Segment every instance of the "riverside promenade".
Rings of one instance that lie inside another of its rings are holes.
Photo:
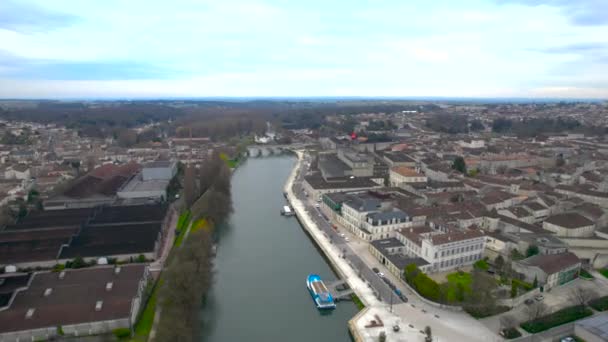
[[[387,341],[425,341],[425,335],[421,332],[427,325],[432,328],[433,336],[433,341],[502,341],[503,339],[489,330],[478,321],[463,312],[453,312],[432,307],[410,296],[410,302],[393,305],[391,312],[390,305],[378,299],[370,284],[365,280],[359,274],[343,256],[343,250],[330,241],[330,239],[317,225],[311,215],[313,211],[294,193],[293,185],[301,169],[304,152],[296,151],[298,159],[286,183],[284,191],[302,226],[309,234],[325,255],[341,279],[346,281],[366,307],[351,319],[348,324],[355,341],[377,341],[381,333],[385,332]],[[392,327],[399,325],[399,331],[395,332]]]
[[[377,341],[381,332],[385,332],[387,336],[387,341],[424,341],[424,337],[419,330],[411,331],[399,317],[389,311],[389,306],[378,300],[373,291],[357,274],[350,265],[340,256],[341,252],[317,227],[305,209],[305,204],[296,197],[293,191],[293,184],[301,163],[303,152],[297,151],[298,160],[286,183],[285,190],[288,199],[302,225],[323,251],[341,278],[345,280],[365,305],[367,307],[357,314],[349,323],[349,328],[354,337],[355,341]],[[378,317],[382,322],[383,326],[371,328],[364,328],[373,321],[379,322]],[[394,332],[392,327],[397,324],[401,327],[400,332]]]

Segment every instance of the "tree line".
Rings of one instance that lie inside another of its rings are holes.
[[[195,179],[196,171],[192,165],[185,166],[184,175],[184,199],[192,214],[193,221],[203,218],[207,220],[208,229],[200,229],[192,231],[181,247],[177,249],[169,264],[164,277],[165,281],[160,293],[160,307],[161,313],[157,331],[157,341],[194,341],[198,335],[200,327],[199,313],[205,297],[212,283],[212,229],[224,221],[232,211],[231,188],[231,172],[218,152],[214,152],[210,159],[203,163],[198,174],[198,183]]]
[[[524,137],[533,137],[548,133],[560,133],[567,132],[584,133],[590,135],[605,135],[608,131],[608,127],[599,127],[584,125],[579,121],[573,118],[560,116],[556,118],[537,117],[520,119],[498,118],[492,122],[492,131],[496,133],[509,133]]]

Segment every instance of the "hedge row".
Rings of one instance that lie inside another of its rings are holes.
[[[523,323],[521,326],[524,330],[530,333],[538,333],[563,324],[578,320],[579,319],[590,316],[593,314],[592,310],[584,306],[578,305],[576,306],[568,307],[537,319]]]
[[[598,311],[604,311],[608,310],[608,296],[605,296],[589,301],[589,306]]]

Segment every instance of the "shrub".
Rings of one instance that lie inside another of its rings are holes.
[[[486,260],[481,259],[481,260],[478,261],[474,263],[474,268],[478,269],[479,270],[487,271],[489,269],[489,265]]]
[[[415,264],[410,264],[406,266],[404,271],[404,275],[407,282],[409,284],[422,296],[433,301],[439,301],[441,292],[439,284],[420,271]]]
[[[587,279],[594,279],[594,276],[592,275],[587,271],[586,270],[581,268],[580,273],[580,277]]]
[[[605,296],[589,301],[589,306],[598,311],[604,311],[608,310],[608,296]]]
[[[113,330],[113,334],[114,334],[116,338],[121,339],[129,338],[131,336],[131,332],[130,329],[126,328],[119,328]]]
[[[515,284],[514,286],[526,290],[524,291],[529,291],[533,289],[534,287],[533,285],[521,280],[517,279],[512,279],[512,285]]]
[[[529,333],[538,333],[563,324],[575,321],[582,318],[592,315],[592,311],[584,306],[578,305],[576,306],[571,306],[534,320],[523,323],[521,327]]]
[[[356,294],[352,294],[351,297],[353,301],[359,310],[363,310],[365,307],[365,306],[358,296]]]
[[[54,264],[52,271],[54,272],[58,272],[63,270],[67,267],[63,264],[56,264],[55,266]]]
[[[514,339],[522,336],[518,329],[514,328],[509,328],[507,329],[503,329],[502,334],[506,339]]]
[[[507,306],[488,306],[484,305],[480,306],[473,306],[469,305],[464,307],[464,310],[473,317],[477,319],[483,318],[500,314],[508,311],[511,309]]]

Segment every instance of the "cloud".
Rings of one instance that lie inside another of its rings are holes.
[[[40,32],[67,26],[75,22],[77,17],[67,14],[56,12],[34,4],[27,4],[23,1],[3,0],[0,3],[0,29],[8,30],[25,33]]]
[[[569,18],[574,24],[584,26],[589,26],[608,25],[608,1],[604,0],[508,0],[504,1],[498,0],[497,3],[517,3],[530,6],[548,6],[560,8],[563,14]]]
[[[547,98],[563,98],[582,99],[586,98],[595,99],[604,99],[608,98],[608,89],[606,88],[577,87],[572,86],[555,86],[551,87],[544,87],[532,89],[529,91],[532,96]]]
[[[454,2],[407,1],[357,2],[345,5],[314,0],[295,2],[276,0],[175,0],[168,2],[141,0],[106,0],[102,2],[54,0],[52,10],[45,0],[25,0],[27,5],[0,0],[0,17],[18,30],[0,27],[0,62],[1,96],[35,96],[36,92],[45,96],[143,96],[249,96],[364,95],[419,96],[525,96],[529,89],[556,87],[597,88],[607,79],[604,41],[608,47],[608,27],[573,24],[564,1],[536,1],[514,0],[506,5],[480,0],[465,0]],[[20,19],[17,5],[35,14]]]
[[[87,61],[80,62],[42,59],[34,59],[17,56],[6,51],[0,50],[0,77],[21,79],[38,80],[117,80],[140,79],[158,79],[179,77],[181,74],[179,70],[173,70],[160,65],[155,65],[145,62],[123,61],[104,61],[100,62],[94,61],[87,62]]]

